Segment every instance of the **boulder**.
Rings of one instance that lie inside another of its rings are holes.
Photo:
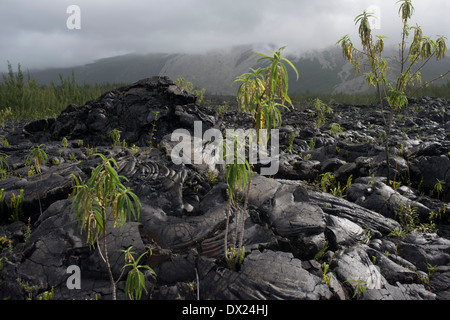
[[[302,266],[302,262],[294,257],[289,253],[266,250],[262,252],[258,251],[254,251],[247,256],[239,272],[234,272],[227,269],[218,269],[212,261],[204,259],[199,259],[200,294],[200,298],[223,300],[315,300],[331,299],[332,294],[327,285],[318,277],[305,270]]]

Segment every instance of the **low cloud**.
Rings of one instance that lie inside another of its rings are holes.
[[[287,45],[291,53],[323,48],[333,45],[345,34],[350,34],[356,45],[357,41],[356,27],[353,21],[355,16],[372,5],[379,6],[381,14],[381,28],[377,33],[388,36],[388,43],[398,43],[401,25],[398,15],[398,5],[395,0],[342,0],[338,1],[324,0],[309,1],[299,0],[231,0],[224,1],[198,0],[147,1],[141,0],[126,1],[102,0],[91,1],[85,0],[65,1],[36,0],[32,2],[23,0],[3,0],[0,6],[0,72],[6,71],[6,60],[15,65],[21,63],[23,68],[29,69],[71,66],[88,63],[100,58],[135,52],[139,53],[152,52],[198,52],[237,45],[256,43],[272,43],[276,45]],[[426,35],[446,34],[450,27],[446,14],[450,8],[450,2],[446,0],[416,1],[414,3],[416,11],[412,24],[419,23],[423,28]],[[65,11],[70,4],[77,4],[81,10],[81,30],[69,30],[65,24],[69,15]]]

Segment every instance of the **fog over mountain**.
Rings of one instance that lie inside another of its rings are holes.
[[[193,82],[197,88],[205,88],[208,94],[236,95],[237,85],[232,83],[241,74],[259,66],[258,62],[259,56],[252,53],[256,52],[264,52],[269,49],[276,50],[275,46],[242,45],[219,50],[212,50],[205,53],[173,54],[152,53],[148,54],[131,54],[102,59],[90,64],[74,67],[49,69],[41,71],[30,71],[31,76],[41,84],[59,83],[59,76],[69,77],[74,72],[77,82],[90,84],[97,83],[131,83],[143,78],[155,75],[168,76],[174,80],[179,76]],[[289,66],[290,80],[289,87],[291,93],[302,93],[308,91],[316,93],[332,93],[343,92],[352,94],[365,91],[370,88],[365,84],[363,75],[355,76],[352,65],[344,61],[340,48],[332,46],[322,50],[311,50],[298,55],[285,55],[293,62],[300,74],[298,81],[293,70]],[[450,59],[446,57],[444,61],[430,63],[422,73],[424,81],[430,80],[450,69]],[[394,77],[399,71],[398,64],[392,59],[388,73],[388,77]],[[387,54],[393,55],[397,53],[394,47],[385,50]]]
[[[350,34],[356,43],[355,16],[370,8],[378,8],[380,18],[377,33],[389,37],[386,42],[393,44],[399,42],[401,23],[398,14],[397,0],[318,0],[314,1],[298,0],[247,0],[243,1],[177,0],[172,1],[150,0],[98,0],[94,1],[82,0],[73,1],[65,0],[56,1],[52,0],[2,0],[0,4],[0,72],[7,72],[7,60],[15,67],[19,62],[25,70],[72,67],[92,63],[100,59],[129,54],[181,54],[202,53],[255,43],[271,43],[278,47],[288,45],[287,53],[298,55],[313,50],[320,50],[333,46],[344,34]],[[450,8],[450,2],[446,0],[412,1],[416,9],[411,24],[419,23],[423,28],[424,34],[433,36],[446,33],[450,28],[450,21],[445,17]],[[66,9],[75,4],[79,9],[79,29],[71,29],[67,26],[74,21],[73,12]]]

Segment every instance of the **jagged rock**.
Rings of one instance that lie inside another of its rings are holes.
[[[382,215],[377,212],[369,210],[352,202],[324,193],[314,191],[310,191],[309,195],[312,202],[320,206],[325,213],[347,219],[369,231],[372,237],[377,238],[387,235],[393,230],[400,227],[399,223],[392,219],[387,219]]]
[[[436,292],[437,299],[442,300],[450,300],[450,285],[449,287],[450,279],[450,266],[438,266],[434,271],[433,275],[431,276],[429,284],[432,292]]]
[[[369,239],[363,228],[347,219],[334,216],[326,214],[325,216],[326,220],[326,239],[328,240],[328,244],[331,250],[335,251],[342,248],[350,247],[359,243],[365,243],[369,242]]]
[[[359,290],[358,286],[363,285],[365,289],[381,289],[386,285],[387,281],[381,274],[378,268],[374,265],[372,263],[366,251],[361,245],[357,247],[350,247],[336,254],[330,264],[330,268],[332,268],[334,273],[339,280],[347,285],[352,291]]]
[[[407,197],[403,196],[393,189],[380,181],[369,182],[369,179],[358,179],[349,187],[348,198],[353,202],[366,208],[380,213],[384,216],[393,219],[396,217],[397,213],[403,210],[408,210],[414,208],[415,212],[421,217],[428,218],[431,212],[431,210],[420,203],[409,199]]]
[[[419,273],[416,269],[414,265],[408,264],[407,266],[403,266],[399,263],[398,258],[395,262],[395,256],[393,260],[392,257],[394,256],[387,256],[380,251],[376,250],[370,250],[370,249],[366,251],[371,258],[374,264],[379,268],[382,275],[392,286],[398,283],[408,284],[413,283],[423,284],[423,279],[421,279]],[[424,278],[427,274],[423,274]]]
[[[95,145],[110,144],[109,132],[115,129],[121,131],[121,138],[131,145],[144,146],[154,138],[157,144],[163,135],[171,132],[178,127],[182,127],[187,124],[192,125],[195,120],[203,121],[205,125],[214,126],[216,118],[210,110],[194,105],[196,97],[181,91],[168,77],[153,77],[138,81],[130,86],[116,89],[103,95],[95,100],[87,102],[85,106],[70,105],[55,119],[35,120],[25,127],[24,133],[31,138],[34,142],[43,141],[50,138],[62,139],[64,136],[68,139],[83,139],[85,144]]]
[[[398,241],[398,254],[415,265],[419,269],[425,272],[428,272],[430,267],[436,266],[449,265],[450,261],[450,240],[440,237],[435,234],[411,232],[405,238]]]
[[[41,174],[35,174],[27,179],[23,178],[14,177],[0,182],[0,189],[3,189],[4,203],[10,203],[13,196],[17,198],[23,189],[23,194],[20,214],[22,215],[26,212],[26,216],[31,218],[34,222],[45,209],[55,201],[67,198],[72,191],[74,184],[71,174],[80,175],[81,170],[70,164],[63,164],[58,166],[53,166]],[[0,210],[0,221],[8,221],[13,213],[10,206],[3,205],[4,210]]]
[[[296,170],[296,174],[298,178],[298,180],[314,180],[320,173],[320,162],[316,160],[308,160],[304,161],[300,161],[295,163],[294,168]]]
[[[362,295],[361,299],[364,300],[423,300],[436,300],[436,295],[430,292],[423,287],[423,285],[413,284],[405,284],[397,283],[396,286],[388,284],[382,289],[374,289],[366,290]]]
[[[443,201],[450,202],[450,159],[445,155],[440,156],[422,157],[413,162],[413,169],[416,174],[418,179],[422,182],[423,187],[429,190],[434,190],[436,184],[441,180],[442,188],[441,194]]]
[[[314,275],[303,269],[301,261],[295,258],[289,253],[266,250],[262,252],[258,251],[253,251],[244,261],[239,272],[234,272],[227,269],[218,269],[212,261],[203,259],[199,260],[200,293],[202,294],[201,298],[217,299],[222,300],[286,300],[298,299],[305,300],[319,300],[330,299],[332,294],[322,279]]]

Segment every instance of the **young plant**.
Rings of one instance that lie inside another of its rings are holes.
[[[4,193],[4,189],[0,189],[0,215],[3,214],[4,210],[5,202],[4,203],[5,198],[4,194],[2,193]]]
[[[7,155],[2,153],[0,153],[0,181],[6,179],[7,176],[9,171],[9,166],[7,160],[6,162]]]
[[[325,253],[329,248],[328,244],[328,240],[326,240],[323,247],[322,248],[314,257],[314,260],[319,260],[323,257]]]
[[[96,153],[97,149],[96,147],[95,150],[93,146],[91,147],[88,145],[89,146],[85,147],[86,156],[89,158],[91,158]]]
[[[43,145],[36,145],[31,148],[28,156],[26,161],[27,163],[31,163],[31,161],[34,161],[34,170],[38,173],[39,173],[41,179],[42,166],[46,164],[48,160],[48,157],[46,153],[43,149]],[[42,197],[38,193],[38,197],[40,212],[42,215],[42,207],[40,198]],[[31,166],[32,168],[33,170],[33,166]]]
[[[316,117],[315,123],[317,128],[319,128],[326,122],[326,118],[327,114],[332,114],[333,110],[319,99],[317,97],[314,101],[314,111],[312,112],[312,116]]]
[[[76,211],[75,219],[81,224],[81,229],[86,231],[88,243],[93,247],[96,242],[99,253],[107,268],[112,288],[113,300],[116,300],[116,285],[109,260],[106,237],[107,231],[107,226],[109,221],[113,221],[113,229],[118,226],[122,227],[132,217],[138,221],[140,213],[140,200],[131,190],[122,184],[121,179],[128,181],[125,177],[119,176],[116,170],[117,162],[112,158],[107,158],[102,154],[95,154],[101,157],[102,161],[95,169],[86,183],[81,184],[76,176],[72,174],[76,184],[74,192],[76,191],[72,205],[72,211],[75,207]],[[99,236],[101,235],[103,239],[103,249],[99,244]]]
[[[308,146],[309,144],[309,148],[311,151],[314,150],[315,146],[315,142],[314,138],[311,137],[308,141],[309,141]]]
[[[153,141],[155,140],[155,136],[157,131],[157,127],[158,121],[159,111],[154,111],[155,117],[152,123],[152,129],[149,135],[150,135],[150,140],[149,138],[148,145],[149,147],[153,147]]]
[[[262,57],[257,61],[268,61],[269,65],[265,68],[251,69],[251,72],[242,74],[234,82],[241,82],[238,89],[237,98],[240,111],[248,113],[252,116],[252,127],[257,133],[257,140],[260,141],[259,130],[264,129],[270,130],[277,127],[281,124],[281,117],[280,108],[288,108],[285,104],[293,105],[288,95],[288,74],[284,62],[290,65],[296,73],[298,79],[298,72],[293,64],[287,59],[282,57],[281,53],[286,47],[282,47],[276,52],[270,51],[274,56],[270,56],[262,53],[254,53]],[[243,246],[244,226],[252,173],[252,168],[245,156],[243,158],[235,157],[233,161],[227,161],[226,174],[226,182],[228,186],[228,193],[229,201],[226,220],[225,241],[225,257],[232,270],[243,262],[245,251]],[[228,232],[230,217],[232,208],[236,214],[236,229],[234,234],[232,247],[228,248]],[[239,197],[244,197],[244,205],[242,209],[239,204]],[[237,145],[238,141],[237,136],[233,144],[234,150],[239,150]],[[250,138],[249,150],[253,150],[252,142]]]
[[[443,184],[445,184],[445,181],[444,181],[437,179],[436,178],[437,182],[434,186],[433,190],[437,192],[438,198],[439,200],[440,195],[443,190]]]
[[[324,262],[322,266],[323,268],[323,279],[325,283],[326,283],[329,288],[330,286],[330,282],[333,274],[331,273],[333,272],[328,272],[329,268],[329,264],[328,264]]]
[[[137,146],[133,144],[130,149],[133,156],[135,155],[139,152],[140,148]]]
[[[351,185],[353,176],[351,174],[350,176],[347,180],[347,181],[346,185],[342,188],[339,181],[337,187],[333,187],[331,190],[331,191],[334,196],[338,196],[343,197],[344,193],[344,192],[348,192],[348,190]]]
[[[339,123],[332,123],[330,129],[330,133],[334,135],[333,136],[337,137],[336,138],[342,134],[343,130]]]
[[[236,266],[241,264],[243,260],[243,245],[244,227],[247,205],[252,170],[247,159],[243,159],[244,163],[240,164],[236,158],[234,163],[227,165],[226,178],[226,182],[228,186],[228,205],[226,221],[225,240],[225,256],[230,269],[235,270]],[[228,247],[228,234],[231,212],[233,209],[235,213],[235,229],[231,248]],[[244,208],[241,208],[239,203],[241,198],[244,198]],[[237,243],[237,238],[240,241]]]
[[[0,112],[0,127],[2,127],[4,126],[4,122],[11,121],[14,119],[13,113],[10,107],[6,107],[8,108],[1,109]]]
[[[68,146],[68,140],[65,136],[62,140],[61,144],[65,150]]]
[[[375,87],[377,94],[385,128],[385,136],[384,143],[387,166],[387,174],[388,184],[391,180],[390,173],[390,157],[389,153],[391,132],[395,113],[408,104],[408,100],[405,93],[407,88],[418,86],[416,91],[447,75],[450,71],[423,84],[421,80],[421,72],[426,64],[434,57],[438,61],[444,58],[447,50],[446,38],[440,35],[435,41],[428,37],[424,36],[420,25],[412,26],[408,24],[415,10],[411,0],[400,0],[399,14],[402,21],[401,41],[399,45],[399,55],[397,59],[400,65],[400,72],[394,81],[389,81],[385,75],[388,68],[387,59],[383,57],[384,43],[384,36],[378,36],[374,39],[369,21],[374,15],[365,11],[355,18],[355,24],[359,26],[358,32],[361,41],[362,49],[355,48],[348,35],[341,38],[337,43],[341,46],[343,55],[346,60],[352,63],[356,74],[360,74],[363,63],[369,67],[369,72],[365,74],[367,83]],[[409,44],[408,40],[412,32],[414,37]]]
[[[357,283],[354,286],[354,292],[352,298],[354,298],[358,296],[366,291],[366,289],[364,285],[368,284],[367,283],[366,281],[362,281],[359,277],[358,280],[347,280],[343,282],[353,282]]]
[[[3,137],[0,137],[0,141],[4,147],[6,147],[10,146],[9,142],[8,142],[7,138]]]
[[[24,190],[22,189],[21,188],[20,193],[16,198],[16,196],[13,192],[10,202],[10,206],[12,213],[10,218],[8,219],[11,221],[19,221],[23,216],[23,208],[22,210],[23,198]]]
[[[46,291],[42,294],[43,295],[39,297],[39,300],[50,301],[48,300],[53,300],[54,298],[54,288],[53,285],[50,291]]]
[[[175,83],[181,90],[193,95],[197,97],[196,103],[200,104],[203,102],[206,89],[204,88],[200,90],[198,89],[194,89],[194,85],[191,81],[186,81],[184,77],[178,76],[175,82]]]
[[[120,140],[121,135],[121,131],[117,130],[118,129],[114,129],[109,132],[109,136],[113,143],[113,146],[119,146],[121,145]]]
[[[320,186],[322,191],[326,193],[330,187],[331,188],[336,182],[336,178],[332,172],[327,172],[325,173],[318,176],[318,177],[320,180]]]
[[[131,300],[141,300],[142,290],[145,290],[146,294],[148,292],[145,286],[145,279],[143,274],[140,269],[145,269],[149,270],[156,275],[153,269],[147,265],[138,265],[143,256],[150,252],[151,255],[151,250],[147,251],[140,255],[136,261],[134,255],[135,253],[131,251],[132,247],[130,247],[126,250],[122,250],[125,255],[125,261],[129,263],[122,268],[130,267],[132,268],[128,273],[125,290],[127,297]]]
[[[295,133],[293,132],[292,131],[288,137],[288,150],[292,151],[293,150],[293,146],[295,139]]]
[[[298,72],[294,65],[286,58],[281,57],[281,53],[286,47],[282,47],[277,52],[269,51],[274,55],[272,57],[262,53],[254,53],[262,57],[257,61],[267,60],[271,65],[265,68],[251,69],[251,72],[242,74],[235,82],[242,82],[238,90],[238,99],[239,109],[243,112],[249,112],[252,116],[252,127],[257,130],[262,129],[271,129],[279,126],[281,122],[281,114],[279,108],[287,108],[284,103],[288,103],[292,107],[292,102],[288,95],[288,75],[286,67],[283,62],[287,63],[295,70],[298,80]]]
[[[401,204],[398,209],[395,210],[395,216],[397,220],[400,224],[403,230],[407,233],[412,232],[410,231],[415,231],[416,227],[416,226],[419,222],[419,216],[417,212],[417,207],[412,206],[408,204]]]
[[[46,164],[48,160],[48,157],[46,153],[43,149],[43,145],[36,145],[31,148],[29,154],[27,158],[27,162],[31,164],[31,160],[32,161],[34,162],[37,173],[41,174],[42,170],[42,166]]]

